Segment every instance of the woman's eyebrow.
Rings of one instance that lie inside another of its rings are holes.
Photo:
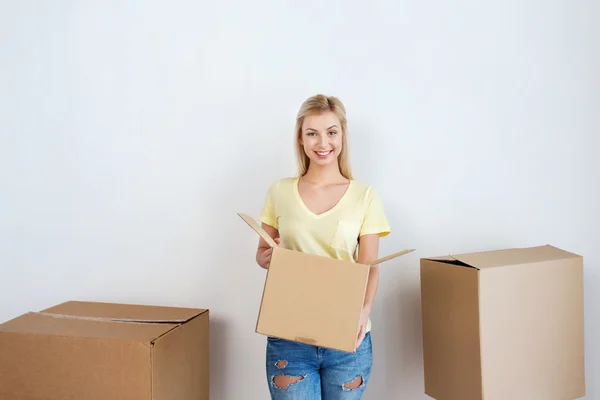
[[[306,128],[305,131],[309,131],[309,130],[317,132],[317,130],[313,128]],[[334,127],[337,128],[337,125],[334,125],[330,126],[330,127],[325,130],[328,130],[334,128]]]

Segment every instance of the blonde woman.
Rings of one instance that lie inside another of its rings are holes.
[[[338,98],[317,95],[306,99],[298,112],[295,131],[299,173],[297,177],[281,179],[270,185],[260,217],[263,228],[284,248],[351,261],[365,262],[378,258],[379,238],[391,233],[380,198],[372,187],[353,181],[349,160],[346,109]],[[348,353],[270,337],[267,337],[266,370],[272,400],[339,400],[361,399],[371,372],[372,360],[371,328],[370,315],[378,283],[378,266],[373,266],[370,275],[360,325],[356,353]],[[257,263],[264,268],[268,268],[272,250],[262,238],[256,253]]]

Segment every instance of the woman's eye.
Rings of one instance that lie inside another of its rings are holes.
[[[330,135],[334,135],[338,132],[334,131],[330,131],[329,133]]]

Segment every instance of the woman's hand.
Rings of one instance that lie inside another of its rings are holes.
[[[259,265],[260,266],[265,269],[268,269],[269,264],[270,264],[273,248],[272,247],[269,247],[265,248],[260,248],[258,252],[256,260]],[[274,240],[277,244],[278,246],[280,243],[280,238],[275,238]]]
[[[359,332],[357,340],[356,348],[358,349],[360,346],[366,335],[366,331],[369,318],[371,311],[371,307],[365,305],[362,310],[359,325]]]

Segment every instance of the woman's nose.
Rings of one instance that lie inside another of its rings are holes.
[[[323,135],[322,137],[321,135],[321,146],[326,147],[328,143],[328,139],[327,135]]]

